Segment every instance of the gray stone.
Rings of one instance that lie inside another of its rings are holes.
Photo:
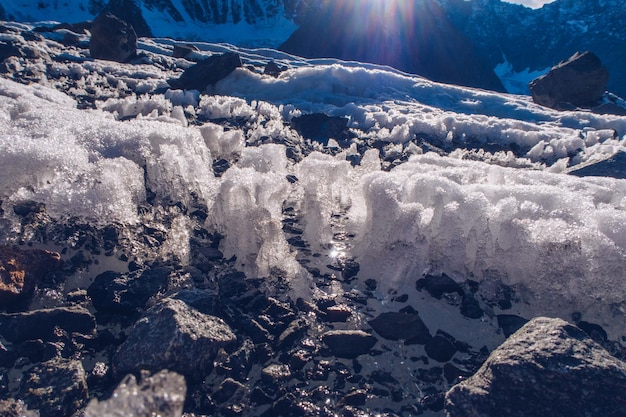
[[[204,91],[209,85],[213,85],[230,74],[234,70],[242,65],[241,57],[237,54],[232,52],[219,55],[214,55],[186,69],[180,77],[176,79],[171,79],[166,82],[174,89],[195,90]]]
[[[520,329],[495,350],[475,375],[453,387],[446,394],[446,417],[546,417],[586,417],[590,416],[623,417],[626,409],[626,364],[611,355],[580,329],[560,319],[535,318]]]
[[[382,337],[391,340],[398,340],[403,339],[409,341],[414,344],[423,344],[432,337],[431,336],[428,329],[417,313],[409,314],[397,312],[387,312],[380,315],[367,323]]]
[[[139,382],[133,375],[126,376],[117,387],[110,398],[100,402],[96,399],[92,400],[85,409],[84,417],[114,417],[143,416],[178,417],[182,415],[186,392],[186,383],[184,377],[174,372],[163,370],[151,376],[143,375]]]
[[[77,306],[61,307],[46,309],[35,310],[23,313],[4,314],[0,314],[0,334],[9,341],[16,343],[36,339],[41,339],[45,341],[55,337],[56,327],[71,333],[75,332],[87,335],[94,334],[96,329],[96,322],[94,317],[88,310],[83,307]]]
[[[609,78],[609,73],[602,65],[598,57],[590,52],[575,54],[566,61],[562,62],[555,66],[546,74],[531,81],[529,86],[534,102],[547,107],[558,109],[566,109],[570,105],[577,107],[592,107],[597,104],[605,91]]]
[[[120,347],[113,359],[114,370],[118,374],[144,369],[155,371],[166,368],[194,379],[200,379],[212,369],[214,359],[219,349],[228,347],[236,341],[236,336],[222,319],[199,312],[179,299],[165,299],[147,311],[146,315],[135,323],[127,339]]]
[[[86,375],[80,360],[55,358],[46,362],[37,365],[26,372],[20,386],[19,398],[23,400],[30,409],[38,409],[41,417],[71,416],[87,401],[87,390]]]

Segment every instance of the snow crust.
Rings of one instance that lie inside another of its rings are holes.
[[[90,73],[107,74],[138,95],[99,102],[96,110],[78,110],[72,98],[43,85],[26,86],[0,78],[0,197],[5,207],[24,198],[44,202],[52,217],[78,216],[99,224],[139,222],[138,206],[146,203],[149,189],[159,203],[205,204],[209,215],[204,226],[225,235],[219,248],[250,276],[265,276],[278,267],[303,288],[309,278],[282,228],[283,210],[289,204],[300,215],[304,239],[322,264],[330,259],[355,259],[360,265],[360,277],[377,279],[382,293],[427,273],[445,273],[456,279],[495,280],[526,286],[533,297],[549,300],[558,294],[582,309],[600,301],[613,306],[626,301],[626,181],[608,178],[576,178],[562,173],[573,164],[599,159],[625,150],[626,118],[579,112],[556,112],[533,104],[529,98],[440,84],[379,66],[328,60],[304,60],[269,50],[236,48],[229,45],[198,44],[203,55],[232,49],[256,64],[275,60],[290,67],[276,79],[241,68],[207,91],[168,91],[156,94],[173,74],[147,67],[88,61],[72,66],[53,64],[52,70],[65,72],[88,85]],[[307,144],[322,151],[322,144],[308,143],[287,123],[295,117],[312,111],[347,117],[356,139],[353,145],[343,150],[335,139],[329,141],[333,154],[314,151],[296,162],[286,157],[287,144]],[[170,250],[188,251],[189,224],[181,219],[168,236]],[[409,160],[390,170],[382,170],[381,154],[412,154]],[[356,144],[375,139],[384,145],[364,152],[360,165],[352,165],[349,156],[359,154]],[[220,178],[214,175],[211,163],[224,157],[235,162]],[[143,41],[144,49],[151,52],[171,49],[172,41]],[[450,150],[431,153],[415,144],[424,139]],[[489,145],[503,150],[492,152],[459,148],[461,143]],[[507,150],[513,145],[526,151],[522,158]],[[351,237],[345,243],[336,240],[338,230]],[[189,124],[189,116],[201,117],[202,123]],[[218,120],[238,121],[229,125],[218,124]]]

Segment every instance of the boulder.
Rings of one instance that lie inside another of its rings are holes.
[[[91,28],[91,35],[89,49],[92,58],[120,62],[127,62],[136,56],[137,48],[137,36],[134,29],[131,25],[109,12],[104,12],[97,16],[93,22]]]
[[[377,341],[376,337],[375,337],[370,334],[360,330],[334,330],[326,332],[322,336],[322,341],[327,345],[334,356],[344,358],[352,359],[364,354],[367,354]]]
[[[185,58],[194,52],[199,51],[199,50],[195,45],[191,44],[183,44],[179,43],[174,45],[172,53],[172,57],[177,58]]]
[[[54,339],[57,329],[61,329],[69,333],[79,333],[85,335],[90,335],[95,334],[96,326],[96,321],[93,315],[86,308],[79,306],[72,306],[70,307],[59,307],[47,309],[40,309],[22,313],[4,314],[0,314],[0,333],[5,339],[14,343],[22,342],[28,340],[41,339],[45,341]]]
[[[209,85],[213,85],[228,75],[237,68],[242,66],[241,56],[235,53],[230,52],[220,55],[214,55],[186,69],[180,77],[176,79],[171,79],[166,82],[174,89],[193,90],[204,91]]]
[[[135,323],[129,334],[128,338],[120,347],[113,359],[114,370],[118,374],[132,372],[144,369],[155,371],[167,368],[195,380],[201,379],[212,369],[214,360],[219,349],[230,347],[236,340],[236,336],[222,319],[199,312],[181,300],[175,299],[165,299],[147,311],[146,315]]]
[[[517,417],[578,417],[593,416],[614,417],[623,416],[626,409],[626,363],[612,356],[580,329],[560,319],[535,318],[510,337],[492,353],[475,375],[453,387],[446,393],[446,417],[496,417],[500,416]]]
[[[62,265],[60,254],[44,250],[22,250],[17,248],[6,246],[0,246],[0,300],[6,303],[10,303],[24,298],[31,294],[35,287],[37,282],[42,280],[46,275],[60,269]]]
[[[135,32],[138,37],[153,37],[151,29],[142,15],[141,9],[138,5],[136,0],[109,0],[107,6],[103,9],[101,13],[110,13],[132,26]]]
[[[20,385],[19,398],[23,400],[30,409],[38,409],[41,417],[71,416],[81,408],[87,399],[88,394],[85,371],[80,360],[59,358],[55,358],[35,366],[25,373]]]
[[[331,116],[321,113],[312,113],[292,118],[291,123],[295,130],[302,136],[307,139],[314,140],[323,144],[327,145],[330,138],[340,141],[342,141],[350,138],[350,133],[348,127],[348,119],[343,117]]]
[[[367,323],[382,337],[391,340],[398,340],[403,339],[412,344],[425,344],[431,337],[429,330],[417,313],[408,314],[397,312],[387,312],[379,315]]]
[[[95,399],[91,400],[85,410],[84,417],[110,417],[133,416],[145,416],[158,415],[162,417],[181,417],[186,393],[186,383],[184,377],[174,372],[163,370],[153,375],[144,374],[138,382],[134,375],[127,375],[115,389],[109,399],[102,401]]]
[[[581,107],[590,108],[598,104],[605,91],[609,78],[609,73],[602,65],[598,57],[590,52],[575,54],[567,60],[556,65],[546,74],[531,81],[529,85],[533,100],[537,104],[556,109],[567,109],[572,107]]]

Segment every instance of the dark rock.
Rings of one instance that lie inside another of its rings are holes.
[[[356,389],[351,391],[347,394],[340,400],[340,404],[350,405],[355,406],[361,406],[365,405],[367,398],[367,391],[362,389]]]
[[[626,108],[614,103],[602,103],[591,108],[591,112],[598,114],[606,114],[611,115],[626,116]]]
[[[228,326],[222,319],[201,313],[178,299],[166,299],[148,310],[143,318],[136,322],[129,334],[128,338],[120,347],[113,360],[114,369],[117,374],[143,369],[158,370],[166,368],[182,374],[193,379],[199,379],[206,375],[213,367],[213,361],[219,349],[229,347],[236,341],[236,337]]]
[[[135,313],[146,305],[147,301],[156,294],[166,289],[169,281],[170,269],[163,267],[156,267],[147,270],[130,272],[124,274],[112,271],[107,271],[97,276],[87,290],[95,308],[100,312],[119,314],[128,314]]]
[[[345,305],[338,305],[334,306],[331,306],[323,310],[325,314],[322,317],[324,321],[329,322],[345,322],[351,317],[352,313],[351,309]]]
[[[291,123],[297,132],[305,138],[319,142],[325,145],[327,145],[330,138],[340,141],[348,139],[351,136],[348,128],[348,119],[343,117],[331,116],[321,113],[314,113],[292,118]]]
[[[367,354],[376,343],[377,338],[361,330],[333,330],[322,334],[322,341],[327,345],[334,356],[344,358],[353,359],[363,354]]]
[[[592,339],[598,343],[602,344],[608,340],[608,336],[605,330],[601,326],[597,324],[591,323],[581,320],[576,321],[576,326],[585,332]]]
[[[212,315],[216,314],[218,307],[218,298],[216,293],[211,290],[203,290],[195,288],[190,289],[184,289],[172,296],[172,298],[178,299],[183,301],[190,306],[202,313]]]
[[[546,74],[530,82],[529,86],[534,102],[550,108],[561,109],[567,104],[577,107],[592,107],[598,104],[601,97],[605,91],[609,78],[608,71],[602,65],[598,57],[590,52],[575,54],[566,61],[562,62],[555,66]]]
[[[425,289],[428,291],[430,295],[437,299],[441,299],[443,294],[452,293],[458,293],[459,295],[463,295],[463,291],[460,285],[446,274],[439,275],[441,276],[428,275],[417,281],[416,286],[418,291]]]
[[[86,22],[68,23],[62,23],[55,25],[51,28],[54,31],[64,30],[68,30],[76,34],[89,34],[91,30],[92,22],[90,21],[84,21]]]
[[[55,358],[35,366],[25,373],[19,389],[19,398],[25,402],[30,409],[38,409],[41,417],[71,416],[87,401],[87,392],[86,375],[80,360]]]
[[[497,317],[498,325],[502,330],[504,334],[507,338],[516,332],[528,322],[528,319],[515,315],[498,315]]]
[[[620,179],[626,179],[626,152],[621,151],[605,159],[587,164],[582,164],[582,166],[575,166],[571,169],[567,173],[580,177],[595,176],[602,176]]]
[[[28,297],[34,289],[37,283],[43,281],[46,275],[59,270],[62,266],[62,262],[60,254],[53,252],[42,250],[24,250],[0,245],[0,301],[7,303],[11,303]]]
[[[245,389],[245,386],[241,383],[231,378],[227,378],[222,382],[212,396],[214,400],[218,403],[223,403],[227,401],[239,390]]]
[[[475,319],[481,318],[483,315],[483,311],[478,301],[473,294],[469,293],[465,293],[462,298],[460,311],[462,315],[468,318]]]
[[[0,415],[7,417],[40,417],[39,411],[29,410],[28,409],[22,400],[15,400],[10,398],[5,400],[0,400]]]
[[[10,57],[19,57],[23,55],[18,45],[11,42],[0,42],[0,62],[1,62]]]
[[[16,202],[13,206],[13,210],[15,214],[23,217],[32,214],[40,213],[45,211],[45,207],[44,203],[39,202],[31,200],[26,200],[24,201]]]
[[[175,58],[185,58],[194,52],[199,51],[199,50],[195,45],[191,44],[182,44],[179,43],[175,44],[172,52],[172,56]]]
[[[410,314],[391,312],[387,312],[380,315],[367,323],[382,337],[391,340],[399,340],[403,339],[413,344],[423,344],[431,338],[430,332],[417,313]]]
[[[104,12],[97,16],[92,25],[90,43],[89,48],[92,59],[100,59],[121,62],[127,62],[136,56],[137,46],[137,36],[134,29],[131,25],[112,14]]]
[[[204,91],[209,85],[213,85],[228,75],[237,68],[242,66],[241,58],[238,54],[229,52],[221,55],[214,55],[186,69],[178,79],[170,79],[166,82],[174,89],[195,90]]]
[[[48,340],[54,338],[56,329],[62,329],[69,333],[75,332],[87,335],[95,334],[96,324],[94,316],[86,309],[80,306],[73,306],[71,307],[61,307],[46,309],[35,310],[23,313],[5,314],[0,314],[0,334],[9,341],[16,343],[28,340],[39,339]]]
[[[457,351],[455,340],[449,335],[439,330],[436,335],[426,342],[424,347],[428,357],[442,363],[450,360]]]
[[[267,384],[274,385],[280,383],[278,382],[285,381],[291,379],[292,375],[291,370],[288,365],[282,364],[271,364],[262,369],[261,374],[262,381],[263,381]]]
[[[135,0],[109,0],[107,6],[103,9],[101,13],[110,13],[117,17],[131,26],[138,37],[153,37],[152,31],[143,16],[140,8]]]
[[[443,367],[444,376],[449,385],[453,385],[471,376],[472,373],[462,369],[450,363],[446,363]]]
[[[129,416],[150,416],[157,415],[163,417],[180,417],[182,413],[186,394],[186,381],[180,374],[163,370],[153,375],[143,374],[138,382],[134,375],[127,375],[117,387],[109,399],[102,401],[95,399],[89,402],[84,413],[84,417],[108,417],[124,415]]]
[[[281,74],[280,73],[285,71],[287,69],[285,68],[280,66],[273,61],[269,61],[264,68],[264,74],[269,75],[273,77],[277,77]]]
[[[446,395],[446,412],[449,417],[490,416],[530,417],[561,416],[575,417],[592,416],[614,417],[623,416],[626,403],[626,364],[611,355],[580,329],[560,319],[534,318],[496,349],[474,376],[453,387]]]

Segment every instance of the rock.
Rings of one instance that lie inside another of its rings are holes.
[[[92,25],[91,30],[91,35],[89,47],[92,59],[100,59],[125,63],[136,56],[137,46],[137,36],[132,26],[117,17],[111,13],[104,12],[97,16]]]
[[[451,360],[457,350],[454,339],[449,335],[439,330],[436,335],[426,342],[424,347],[428,357],[442,363]]]
[[[129,334],[128,338],[120,347],[113,359],[114,369],[117,374],[136,371],[141,369],[158,370],[166,368],[184,375],[195,380],[202,379],[212,368],[214,359],[219,349],[231,346],[236,340],[236,336],[222,319],[199,312],[180,300],[174,299],[165,299],[147,311],[145,316],[136,322]]]
[[[280,73],[285,71],[287,69],[284,67],[282,67],[277,64],[273,61],[269,61],[264,68],[264,73],[265,75],[269,75],[273,77],[277,77],[281,74]]]
[[[505,337],[509,337],[516,332],[528,322],[528,319],[515,315],[498,315],[497,317],[498,325],[502,330]]]
[[[199,51],[199,50],[195,45],[191,44],[182,44],[178,43],[174,45],[172,53],[172,57],[177,58],[185,58],[194,52]]]
[[[334,330],[326,332],[322,336],[322,341],[327,345],[334,356],[342,358],[352,359],[364,354],[367,354],[377,341],[376,337],[361,330]]]
[[[193,90],[204,91],[209,85],[213,85],[230,74],[234,69],[243,66],[240,55],[230,52],[220,55],[214,55],[186,69],[178,79],[170,79],[166,82],[174,89]]]
[[[143,16],[141,9],[137,4],[136,0],[109,0],[107,6],[103,9],[101,13],[110,13],[117,17],[131,26],[138,37],[153,37],[152,31]]]
[[[571,417],[595,416],[612,417],[623,416],[626,405],[626,364],[611,355],[580,329],[562,320],[541,317],[533,319],[508,339],[492,353],[475,375],[450,389],[446,395],[446,412],[448,417],[492,416],[527,417],[564,416]]]
[[[263,381],[267,384],[276,384],[281,381],[285,381],[291,379],[292,375],[291,370],[288,365],[282,364],[272,364],[262,369],[261,373],[261,377]]]
[[[293,118],[290,123],[298,133],[305,138],[319,142],[325,145],[328,144],[328,140],[332,138],[339,141],[348,139],[350,135],[348,128],[348,119],[343,117],[331,116],[321,113],[312,113]]]
[[[351,317],[352,313],[351,309],[346,305],[336,305],[334,306],[330,306],[322,311],[325,313],[322,318],[325,322],[345,322]]]
[[[566,61],[562,62],[555,66],[546,74],[531,81],[529,85],[533,100],[537,104],[556,109],[564,109],[568,104],[576,107],[584,107],[589,108],[597,105],[606,88],[609,78],[608,71],[602,65],[598,57],[590,52],[575,54]]]
[[[483,315],[483,311],[478,301],[473,294],[469,293],[465,293],[462,298],[460,311],[462,315],[468,318],[475,319],[481,318]]]
[[[245,385],[231,378],[227,378],[218,386],[217,390],[213,393],[212,398],[218,403],[223,403],[227,401],[234,396],[237,391],[242,391],[246,389]]]
[[[28,340],[41,339],[44,341],[54,339],[57,327],[69,333],[75,332],[85,335],[90,335],[95,334],[96,326],[96,322],[94,317],[86,308],[79,306],[72,306],[70,307],[61,307],[46,309],[35,310],[23,313],[4,314],[0,314],[0,334],[9,341],[16,343]]]
[[[417,313],[410,314],[391,312],[387,312],[380,315],[367,323],[382,337],[391,340],[399,340],[403,339],[412,344],[423,344],[431,338],[430,332]]]
[[[460,285],[446,274],[439,275],[441,276],[427,275],[416,282],[416,289],[419,291],[426,288],[430,295],[437,299],[441,299],[443,294],[452,293],[457,293],[462,296],[463,295],[463,291]]]
[[[53,252],[42,250],[24,250],[0,245],[0,301],[7,303],[11,303],[24,298],[30,295],[38,282],[42,281],[47,274],[58,270],[62,267],[62,263],[60,254]]]
[[[135,416],[148,416],[157,415],[161,417],[181,417],[186,394],[186,383],[184,377],[174,372],[163,370],[153,375],[143,374],[138,382],[134,375],[127,375],[117,387],[109,399],[102,401],[95,399],[91,400],[85,410],[84,417],[112,417]]]
[[[91,297],[94,307],[100,312],[119,314],[132,314],[144,307],[148,300],[157,293],[166,289],[169,279],[170,269],[163,267],[157,267],[146,270],[130,272],[124,274],[112,271],[107,271],[98,275],[87,289],[87,293]]]
[[[41,417],[71,416],[81,407],[87,399],[87,390],[86,375],[80,360],[55,358],[35,366],[26,372],[20,385],[19,396],[31,409],[38,409]]]
[[[571,169],[567,171],[568,173],[579,177],[596,176],[602,176],[620,179],[626,179],[626,152],[620,151],[615,154],[605,159],[575,166]]]
[[[0,42],[0,62],[1,62],[10,57],[19,57],[23,55],[19,47],[13,43],[9,41]]]
[[[0,400],[0,415],[7,417],[40,417],[39,411],[28,410],[23,401],[21,400],[7,399],[5,400]]]

